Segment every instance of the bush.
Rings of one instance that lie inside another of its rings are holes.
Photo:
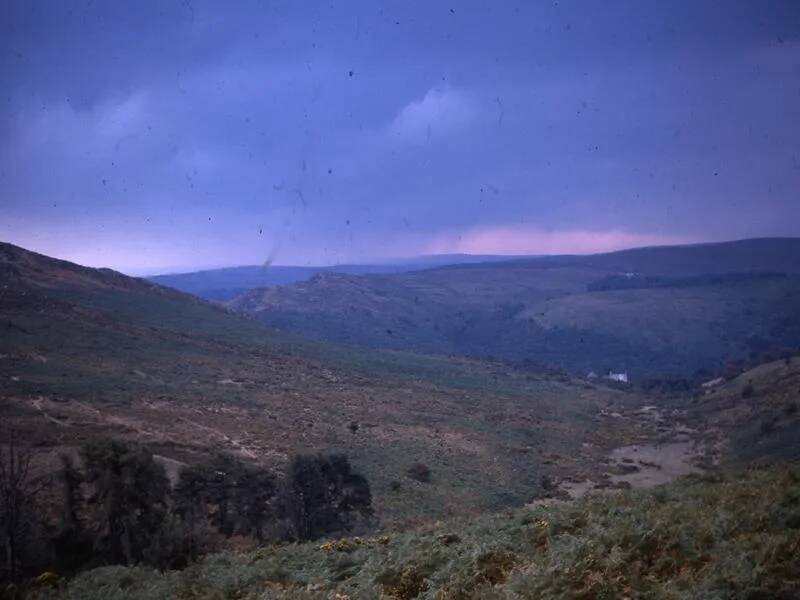
[[[763,435],[767,435],[771,433],[775,430],[777,421],[776,417],[770,417],[763,419],[760,425],[760,433]]]
[[[755,391],[753,385],[748,383],[742,390],[742,398],[749,398],[753,396]]]
[[[431,470],[427,465],[418,462],[410,466],[407,470],[406,474],[410,478],[420,482],[427,483],[431,481]]]

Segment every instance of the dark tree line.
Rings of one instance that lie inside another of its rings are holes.
[[[3,577],[13,582],[19,579],[32,551],[30,542],[34,535],[34,507],[33,500],[38,496],[44,485],[43,480],[34,478],[31,471],[33,453],[30,448],[20,443],[16,432],[11,431],[0,447],[0,557],[0,582]]]
[[[49,478],[49,498],[35,509],[38,493],[43,487],[30,476],[31,450],[8,442],[0,452],[0,579],[15,582],[45,565],[66,573],[105,564],[148,564],[161,568],[178,568],[219,546],[227,536],[245,536],[259,542],[267,540],[312,540],[328,534],[348,531],[371,516],[371,495],[368,480],[353,471],[347,457],[342,454],[297,455],[292,459],[283,478],[264,468],[220,453],[199,464],[183,467],[173,488],[163,468],[145,448],[116,441],[104,441],[87,444],[80,451],[80,464],[64,455],[58,477]],[[49,519],[36,518],[36,512],[52,515]],[[27,560],[35,554],[39,560]]]

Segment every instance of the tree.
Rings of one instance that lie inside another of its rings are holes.
[[[167,513],[167,498],[169,483],[163,467],[155,462],[151,454],[141,447],[127,445],[118,441],[101,441],[88,444],[81,451],[86,473],[86,481],[92,490],[89,502],[97,526],[93,547],[112,563],[132,564],[143,560],[149,552],[149,547],[158,534]]]
[[[92,543],[91,537],[80,517],[80,513],[84,507],[84,498],[82,490],[83,476],[69,455],[63,454],[60,457],[62,465],[60,474],[62,497],[60,504],[60,522],[55,534],[52,539],[53,547],[61,568],[66,571],[74,571],[91,559]]]
[[[243,463],[226,454],[219,453],[207,462],[182,468],[174,493],[176,512],[187,525],[193,528],[210,521],[215,528],[226,535],[238,533],[254,535],[260,541],[264,539],[264,531],[272,516],[272,501],[276,490],[274,474],[260,467]]]
[[[331,532],[351,529],[355,515],[369,516],[371,512],[371,491],[366,478],[352,471],[348,458],[344,454],[296,455],[290,463],[282,494],[283,513],[289,526],[291,537],[302,540],[311,540]]]
[[[31,466],[34,454],[30,446],[19,443],[18,434],[12,430],[7,435],[5,443],[0,448],[0,539],[2,546],[0,553],[3,559],[3,570],[5,578],[12,582],[17,582],[23,571],[26,551],[31,538],[33,528],[34,502],[47,481],[41,479],[37,480],[31,476]]]

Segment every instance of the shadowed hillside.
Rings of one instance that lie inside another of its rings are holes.
[[[251,291],[228,303],[232,308],[252,315],[273,326],[327,340],[412,351],[495,357],[563,368],[584,375],[587,371],[628,370],[636,379],[666,373],[689,375],[700,369],[713,370],[735,359],[800,344],[800,239],[759,239],[707,245],[637,249],[601,255],[546,257],[505,262],[450,266],[418,272],[365,276],[325,273],[293,285]]]

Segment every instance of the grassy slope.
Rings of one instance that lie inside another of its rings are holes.
[[[409,273],[360,277],[328,274],[297,285],[252,291],[233,301],[231,307],[253,314],[271,325],[322,339],[403,350],[526,359],[579,372],[604,368],[627,369],[636,377],[673,373],[690,374],[699,368],[714,369],[731,360],[785,346],[800,345],[800,276],[795,265],[800,263],[800,243],[796,240],[750,240],[731,244],[681,248],[644,249],[586,257],[561,257],[494,264],[464,265]],[[754,273],[752,278],[646,289],[589,292],[586,287],[610,275],[631,271],[657,277],[716,275],[733,272]],[[788,271],[787,277],[764,277],[764,271]]]
[[[696,401],[691,411],[695,419],[723,432],[726,440],[726,462],[735,465],[758,463],[770,464],[777,459],[790,460],[800,460],[800,356],[795,356],[788,361],[782,360],[763,364],[747,371]]]
[[[43,590],[42,598],[95,599],[254,599],[258,598],[329,599],[424,598],[442,600],[477,598],[796,598],[800,583],[800,470],[783,467],[710,479],[693,478],[649,492],[628,492],[591,497],[553,507],[519,511],[470,521],[452,522],[424,531],[322,545],[308,544],[267,547],[251,552],[214,555],[181,572],[156,573],[144,568],[107,567],[81,574],[61,593]]]
[[[297,340],[189,296],[111,273],[81,268],[8,248],[0,302],[0,416],[49,452],[68,450],[97,436],[108,435],[144,442],[160,455],[191,462],[215,448],[235,452],[280,469],[291,453],[303,450],[345,450],[372,481],[378,514],[385,526],[414,524],[456,514],[480,512],[526,502],[540,491],[540,476],[579,475],[602,460],[605,449],[622,437],[638,435],[636,426],[596,420],[600,410],[639,402],[634,396],[552,374],[515,369],[499,364],[395,352],[374,352]],[[430,465],[434,482],[425,485],[404,477],[406,468],[416,460]],[[390,484],[395,478],[403,483],[399,491],[392,491]],[[360,425],[355,435],[348,428],[353,421]]]

